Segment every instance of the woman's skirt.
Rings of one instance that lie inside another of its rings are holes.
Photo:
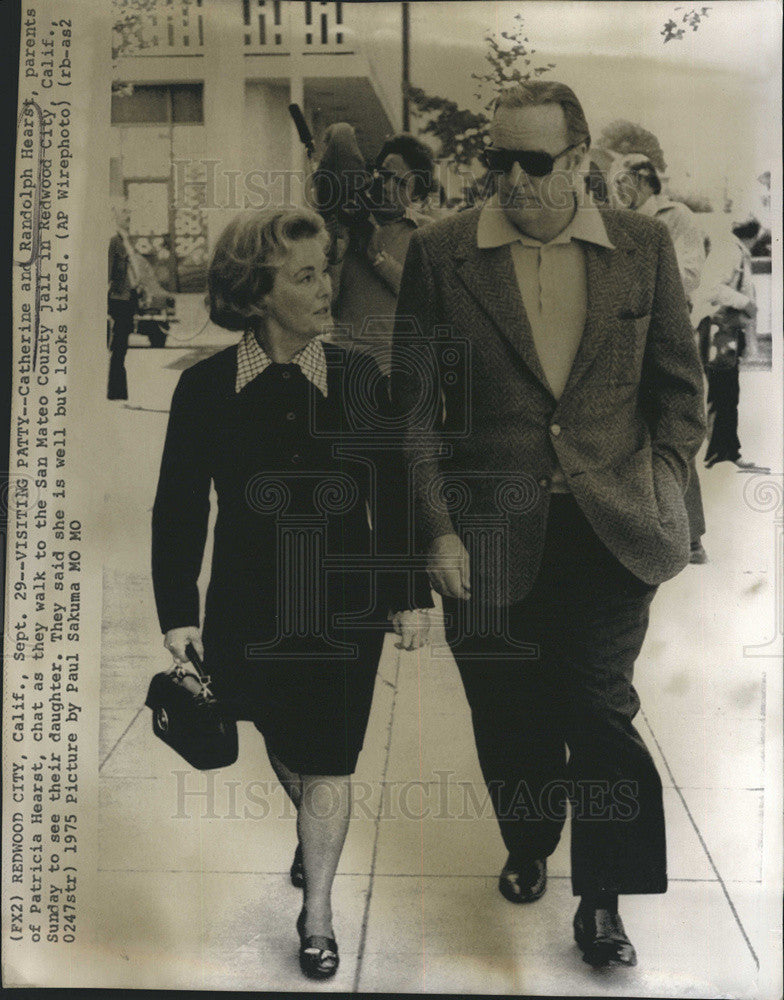
[[[293,772],[320,775],[341,775],[354,773],[367,729],[378,663],[387,629],[378,627],[335,630],[329,637],[308,636],[258,643],[258,634],[245,633],[222,637],[205,628],[205,667],[211,676],[213,692],[238,720],[252,720],[264,737],[268,750]]]

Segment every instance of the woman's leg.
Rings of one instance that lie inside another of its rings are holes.
[[[268,750],[268,756],[272,767],[282,786],[295,807],[299,809],[302,793],[302,779],[300,774],[292,771],[276,756]]]
[[[127,377],[125,366],[125,360],[130,333],[132,332],[134,311],[132,304],[120,301],[114,305],[111,314],[114,320],[110,347],[109,379],[108,381],[107,398],[111,400],[127,400],[128,396]]]
[[[333,938],[331,899],[332,885],[348,829],[351,807],[351,775],[329,776],[307,775],[301,775],[302,794],[297,819],[299,839],[302,847],[305,876],[304,905],[307,915],[305,935],[322,935]]]

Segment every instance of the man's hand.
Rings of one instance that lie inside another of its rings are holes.
[[[199,657],[203,659],[204,651],[199,628],[195,626],[173,628],[165,634],[164,641],[165,648],[170,651],[177,662],[183,665],[187,672],[196,673],[186,654],[186,647],[191,643]]]
[[[714,307],[731,308],[738,310],[744,310],[748,302],[748,297],[724,284],[720,284],[712,291],[710,302]]]
[[[470,597],[470,561],[468,553],[457,534],[447,534],[436,537],[431,545],[428,555],[428,574],[432,588],[442,595],[465,600]]]
[[[429,641],[430,619],[427,609],[416,609],[412,611],[395,612],[391,619],[395,633],[402,638],[398,648],[413,650],[420,648]]]

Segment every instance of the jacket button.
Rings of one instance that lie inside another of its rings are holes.
[[[281,374],[282,378],[287,380],[291,377],[291,373],[288,369],[284,369]]]
[[[301,460],[300,454],[296,453],[292,455],[291,460],[292,464],[298,464],[302,461]]]
[[[557,424],[553,424],[550,428],[551,434],[556,437],[560,435],[561,431],[561,427]]]
[[[293,411],[289,411],[286,415],[286,419],[289,421],[293,421],[296,420],[296,413]]]

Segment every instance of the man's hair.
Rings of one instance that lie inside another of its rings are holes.
[[[272,290],[275,276],[275,266],[281,256],[286,256],[293,242],[319,236],[326,232],[321,217],[306,209],[283,210],[279,209],[245,211],[232,219],[220,235],[213,251],[208,273],[208,287],[211,322],[229,330],[244,330],[253,314],[253,307]]]
[[[573,91],[567,84],[551,81],[532,80],[519,83],[501,92],[494,104],[494,114],[500,108],[520,108],[550,104],[557,104],[563,109],[569,142],[575,145],[584,140],[589,147],[591,139],[589,127],[581,104]]]
[[[648,160],[644,160],[628,167],[628,171],[632,174],[637,175],[645,180],[651,188],[654,195],[660,194],[662,185],[657,172],[652,163]]]
[[[426,198],[433,188],[434,159],[431,151],[427,145],[413,135],[406,133],[401,133],[391,137],[385,141],[379,152],[375,163],[376,169],[380,169],[388,155],[398,155],[403,159],[413,175],[415,180],[413,191],[414,197],[419,200]]]
[[[741,240],[754,239],[759,235],[761,228],[760,224],[756,219],[751,219],[736,225],[732,227],[732,231],[735,236]]]

